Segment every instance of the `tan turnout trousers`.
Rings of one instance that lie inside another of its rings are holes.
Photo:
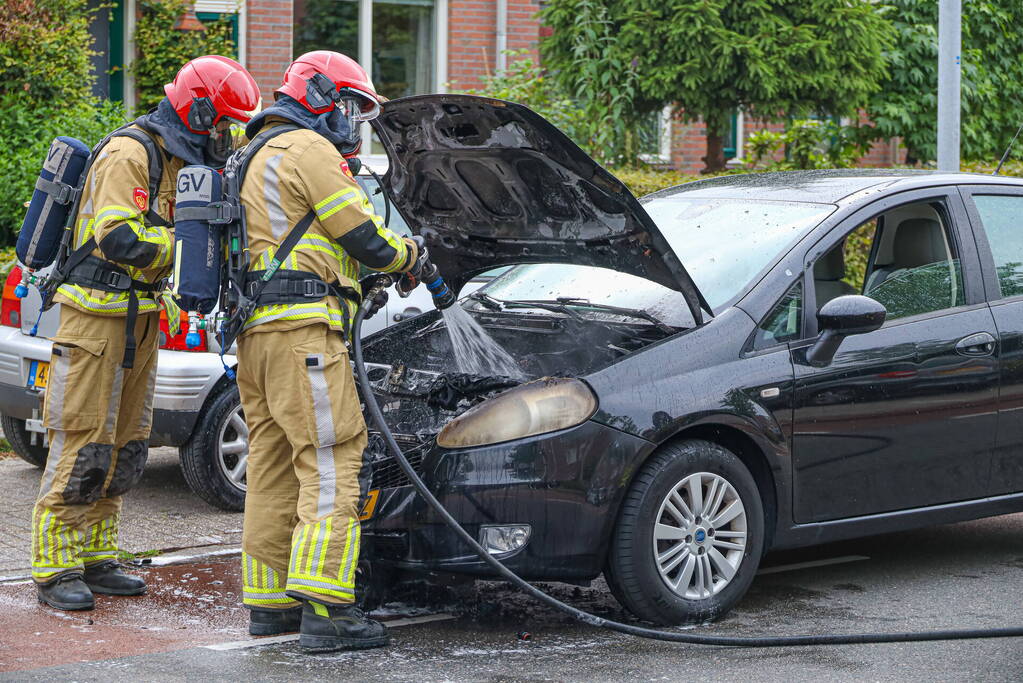
[[[243,540],[243,603],[250,608],[287,608],[297,605],[296,597],[332,604],[353,603],[359,551],[359,471],[368,438],[343,336],[322,323],[297,328],[246,333],[238,340],[238,384],[250,438]]]
[[[159,335],[158,312],[140,313],[135,328],[137,351],[133,369],[122,368],[125,339],[125,317],[91,314],[63,305],[58,333],[54,336],[43,416],[49,439],[49,455],[33,514],[32,571],[35,582],[45,583],[69,572],[81,572],[85,566],[118,558],[118,524],[122,495],[140,480],[148,454]]]

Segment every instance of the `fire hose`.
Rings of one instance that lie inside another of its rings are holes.
[[[748,647],[774,647],[863,644],[1017,637],[1023,636],[1023,627],[909,632],[734,637],[688,633],[650,628],[619,622],[588,613],[550,596],[518,576],[479,544],[440,503],[407,460],[389,428],[372,388],[365,367],[361,339],[362,323],[376,295],[391,283],[385,276],[379,279],[366,295],[355,317],[351,342],[358,385],[367,409],[382,438],[416,491],[444,523],[488,566],[499,576],[542,603],[564,613],[585,624],[637,637],[685,644]]]

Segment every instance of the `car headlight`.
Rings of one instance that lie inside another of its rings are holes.
[[[437,445],[446,448],[459,448],[494,444],[576,426],[592,416],[597,407],[596,397],[586,384],[577,379],[559,378],[547,378],[521,385],[483,402],[450,421],[437,436]]]

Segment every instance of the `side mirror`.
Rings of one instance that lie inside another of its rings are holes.
[[[879,329],[885,321],[887,312],[884,306],[875,300],[861,295],[845,295],[828,301],[817,313],[818,325],[821,331],[819,338],[807,353],[807,360],[812,366],[820,367],[828,365],[833,359],[840,345],[846,336],[869,333]]]

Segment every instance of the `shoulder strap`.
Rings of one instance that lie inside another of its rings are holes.
[[[230,174],[229,181],[229,192],[236,192],[235,196],[240,197],[241,187],[251,162],[260,149],[273,138],[292,131],[299,130],[299,126],[291,124],[282,124],[269,129],[265,129],[259,133],[243,148],[237,152],[238,158],[236,162],[235,171]]]
[[[143,129],[126,127],[114,132],[110,137],[128,137],[142,144],[147,153],[148,165],[150,208],[146,215],[147,220],[151,225],[165,226],[169,223],[153,209],[158,196],[164,165],[163,154],[151,134]],[[133,124],[141,126],[140,120],[136,120]]]

